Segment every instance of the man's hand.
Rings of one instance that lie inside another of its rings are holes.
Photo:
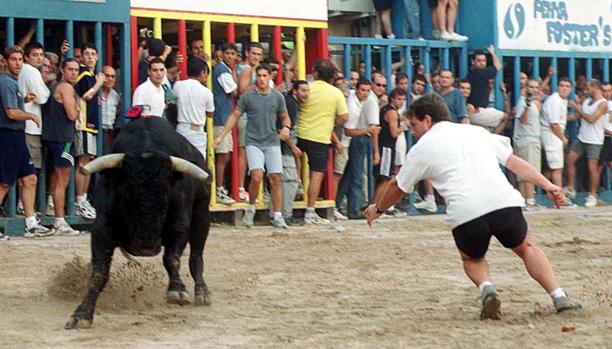
[[[30,120],[36,124],[38,126],[36,127],[41,127],[41,121],[40,117],[34,114],[30,114]]]
[[[495,47],[493,45],[489,45],[487,48],[487,50],[491,55],[495,55]]]
[[[381,127],[378,125],[369,125],[368,128],[368,133],[371,135],[378,135],[380,133]]]
[[[377,212],[376,204],[370,204],[363,212],[363,214],[367,221],[367,224],[371,227],[373,221],[379,218],[382,214]]]
[[[106,77],[104,73],[103,72],[99,72],[96,76],[96,85],[100,86],[106,81]]]
[[[164,60],[172,51],[172,47],[168,45],[165,45],[164,51],[162,55],[163,58],[164,56]]]
[[[344,149],[345,149],[344,145],[340,142],[339,141],[336,145],[335,150],[338,155],[340,155],[344,153]]]
[[[282,127],[279,133],[280,139],[281,141],[285,141],[289,139],[290,137],[290,133],[288,128],[286,127]]]
[[[183,63],[184,59],[183,55],[178,51],[176,57],[176,62],[178,66],[179,64],[179,66]]]
[[[567,201],[567,199],[562,188],[558,186],[551,183],[548,187],[542,189],[546,190],[547,195],[549,198],[553,203],[556,208],[560,208],[560,206],[565,204]]]
[[[213,148],[215,148],[216,149],[222,141],[223,140],[223,136],[222,138],[220,134],[217,138],[216,137],[213,144]]]
[[[24,97],[24,101],[25,103],[29,103],[37,98],[36,94],[32,92],[28,92],[25,98]]]
[[[70,50],[70,46],[67,40],[64,40],[60,48],[60,53],[61,57],[65,57],[66,53]]]

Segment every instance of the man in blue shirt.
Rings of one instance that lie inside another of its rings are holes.
[[[454,82],[454,78],[453,73],[449,70],[442,70],[440,73],[440,90],[436,91],[445,101],[449,109],[452,121],[458,123],[469,123],[468,114],[466,108],[466,103],[465,98],[459,89],[458,89],[453,86]]]
[[[24,208],[26,228],[24,234],[26,238],[49,236],[53,234],[38,222],[34,214],[34,206],[37,178],[36,171],[26,144],[25,133],[25,120],[32,120],[37,127],[41,127],[41,120],[39,116],[24,111],[24,99],[19,90],[17,80],[23,64],[23,50],[17,46],[7,48],[5,56],[7,61],[7,73],[0,74],[0,150],[0,198],[0,202],[4,199],[10,188],[19,180]],[[25,103],[34,100],[37,96],[29,92],[25,99]],[[0,240],[9,240],[6,235],[0,232]]]

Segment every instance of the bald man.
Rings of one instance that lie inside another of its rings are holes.
[[[119,110],[120,96],[114,89],[117,77],[115,69],[111,66],[107,65],[102,68],[106,79],[102,87],[101,101],[102,115],[103,143],[103,153],[106,154],[110,153],[113,139],[114,139],[114,132],[116,120]]]

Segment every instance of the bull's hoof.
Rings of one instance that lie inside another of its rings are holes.
[[[69,320],[65,324],[64,328],[68,330],[71,329],[85,329],[90,328],[92,324],[92,320],[85,319],[74,316],[71,316]]]
[[[171,304],[187,305],[191,303],[189,299],[189,293],[186,291],[168,291],[167,294],[167,302]]]
[[[212,296],[211,292],[207,290],[205,293],[201,294],[196,294],[194,297],[194,301],[196,306],[202,306],[206,305],[207,306],[212,304]]]

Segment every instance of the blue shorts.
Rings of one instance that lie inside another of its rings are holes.
[[[264,170],[264,165],[267,173],[283,173],[281,147],[277,146],[259,147],[251,145],[247,145],[246,147],[247,163],[248,161],[249,174],[253,171],[259,169]]]
[[[47,158],[52,167],[73,167],[75,162],[74,159],[74,154],[73,143],[65,143],[49,141],[44,141],[47,151]]]
[[[0,128],[0,182],[10,186],[14,185],[17,179],[37,173],[27,147],[24,130],[13,130]]]

